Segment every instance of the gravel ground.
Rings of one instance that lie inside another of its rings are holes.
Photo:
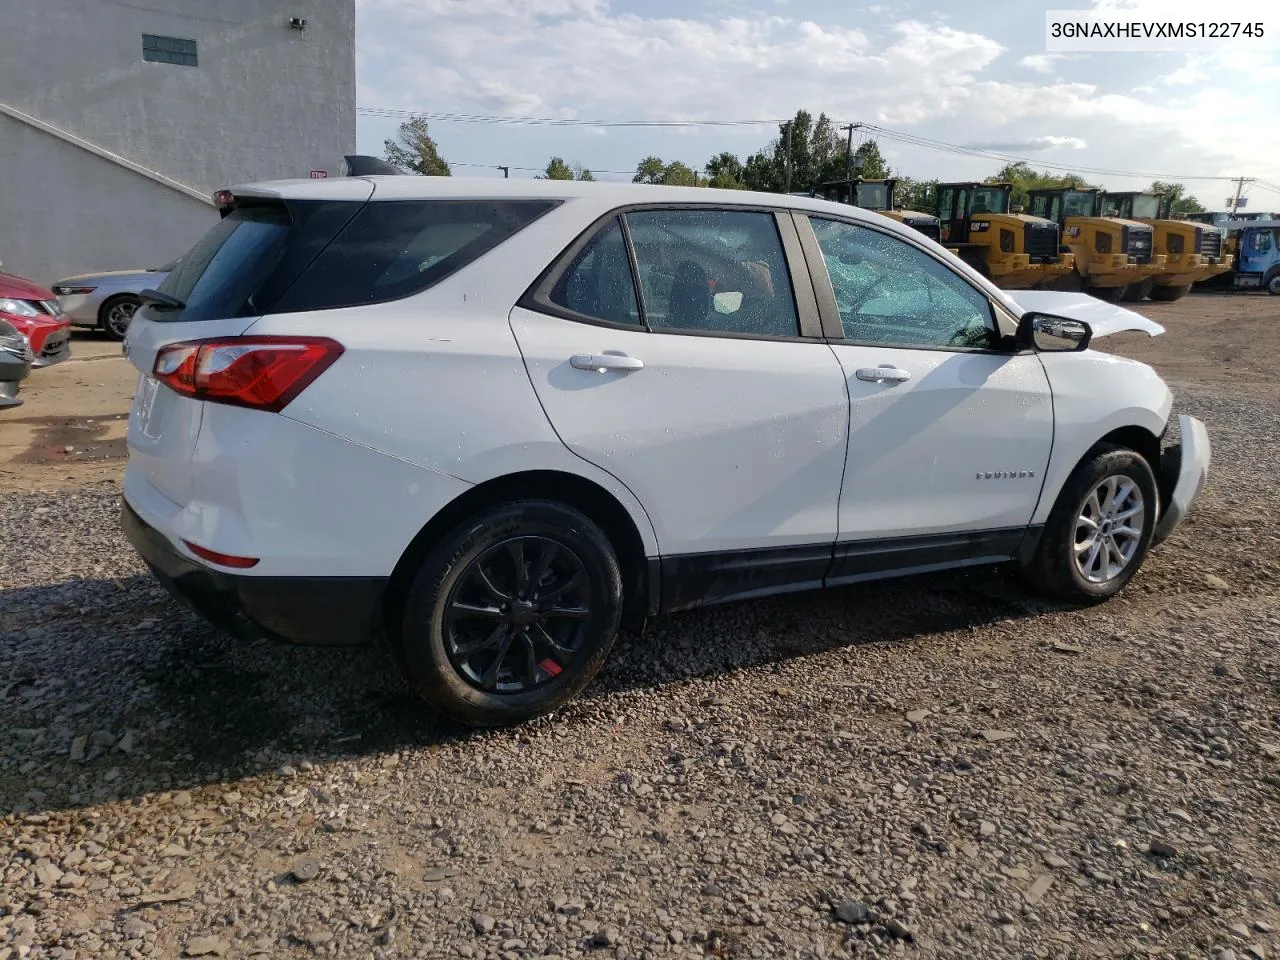
[[[553,717],[515,730],[475,733],[444,723],[412,700],[376,650],[328,651],[229,641],[179,608],[145,575],[117,530],[118,486],[112,482],[0,499],[0,957],[365,956],[381,957],[674,956],[1280,957],[1280,523],[1276,510],[1280,401],[1270,386],[1176,381],[1181,407],[1206,419],[1216,448],[1212,479],[1192,517],[1118,600],[1082,611],[1040,601],[998,570],[800,595],[677,616],[624,643],[588,696]]]

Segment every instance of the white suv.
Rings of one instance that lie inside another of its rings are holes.
[[[1072,601],[1113,596],[1182,517],[1206,477],[1210,444],[1199,420],[1180,418],[1180,444],[1165,444],[1171,393],[1149,366],[1087,349],[1092,337],[1122,329],[1163,332],[1133,312],[1072,293],[1006,294],[921,234],[856,208],[792,196],[649,186],[396,177],[257,184],[223,192],[223,219],[192,249],[134,319],[125,349],[142,374],[129,424],[124,523],[129,537],[159,578],[211,621],[236,633],[314,644],[359,642],[383,630],[413,688],[437,707],[471,724],[509,723],[546,712],[579,692],[602,666],[620,626],[638,629],[650,616],[716,602],[977,564],[1018,562],[1036,586]]]

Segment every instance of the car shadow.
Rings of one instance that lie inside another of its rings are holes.
[[[0,593],[0,778],[0,813],[54,811],[216,782],[229,782],[291,766],[513,734],[470,730],[440,716],[411,695],[382,646],[322,649],[235,640],[218,632],[169,597],[148,574],[113,580],[76,580]],[[655,621],[643,636],[625,635],[582,703],[536,723],[574,723],[575,711],[593,712],[623,691],[649,689],[861,644],[901,643],[926,634],[959,630],[1062,608],[1027,596],[1012,578],[995,569],[883,582],[694,610]]]

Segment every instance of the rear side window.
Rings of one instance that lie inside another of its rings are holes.
[[[527,200],[474,201],[416,200],[375,202],[337,201],[250,201],[233,209],[177,261],[158,289],[185,304],[182,310],[147,309],[150,320],[183,322],[317,310],[390,301],[425,290],[474,261],[555,206],[557,201]]]
[[[371,304],[403,298],[433,286],[485,254],[554,207],[556,201],[530,200],[410,200],[367,202],[277,302],[271,312],[279,313]]]
[[[548,296],[551,302],[575,314],[612,323],[641,326],[633,276],[625,243],[618,221],[615,217],[593,237],[574,259],[558,280]]]

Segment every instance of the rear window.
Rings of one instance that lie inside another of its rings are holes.
[[[551,209],[556,202],[531,200],[473,201],[416,200],[371,202],[366,204],[275,305],[273,312],[302,311],[385,302],[409,296],[433,286],[485,254]]]
[[[290,216],[282,205],[244,207],[234,210],[217,224],[188,252],[168,275],[158,289],[184,303],[186,307],[181,312],[149,310],[150,317],[157,320],[180,319],[184,322],[250,315],[253,311],[253,294],[280,258],[290,231]]]
[[[183,257],[158,289],[186,304],[182,311],[148,310],[151,319],[188,321],[327,309],[392,301],[426,290],[482,256],[554,207],[558,201],[528,200],[483,201],[415,200],[410,201],[253,203],[235,208]]]

